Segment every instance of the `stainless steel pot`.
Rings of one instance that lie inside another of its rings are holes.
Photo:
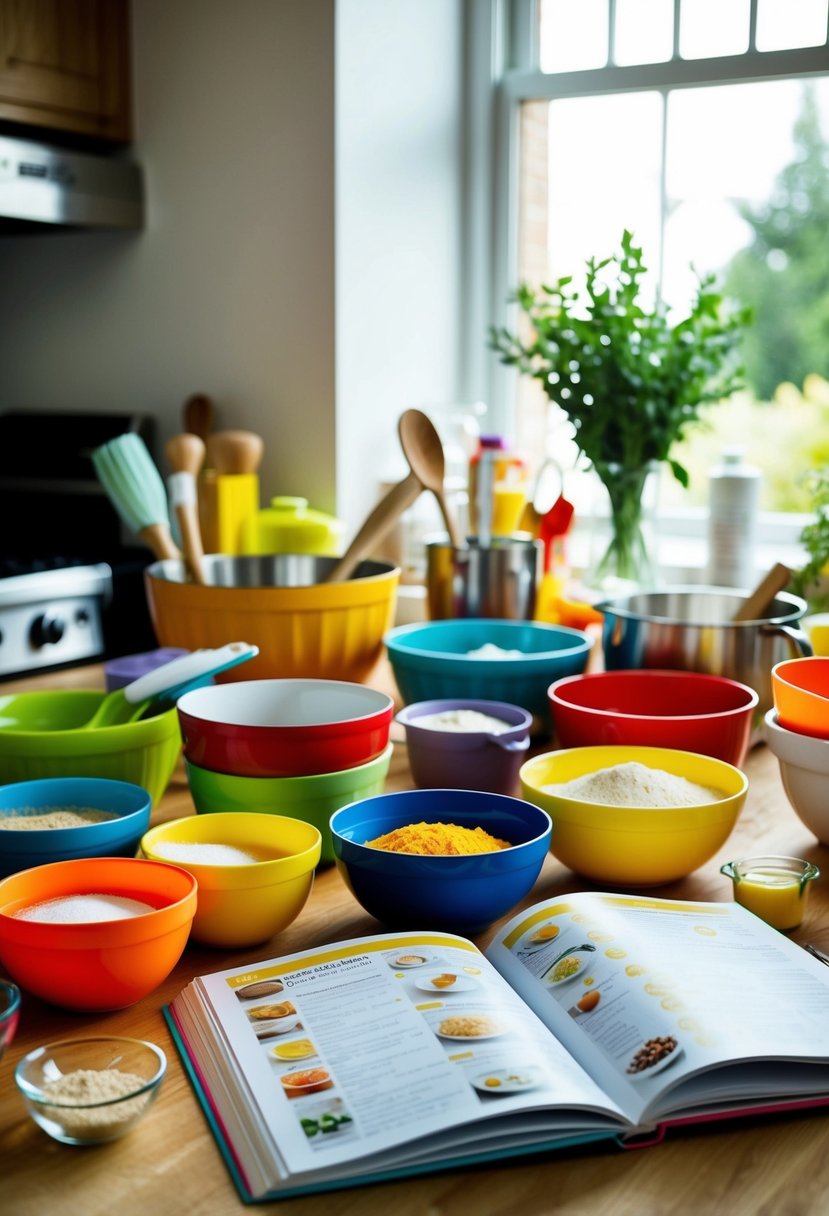
[[[604,614],[603,633],[604,662],[608,670],[655,668],[697,671],[732,678],[756,690],[760,699],[756,714],[758,723],[772,704],[771,669],[780,660],[812,654],[809,638],[797,625],[808,609],[805,601],[787,593],[777,594],[766,616],[756,621],[736,622],[732,619],[746,597],[738,591],[706,586],[691,586],[636,593],[604,601],[596,606]]]
[[[465,548],[456,548],[442,540],[427,541],[427,599],[430,619],[491,618],[526,620],[533,618],[543,550],[541,542],[529,537],[513,536],[494,536],[488,546],[481,546],[476,537],[470,537]]]

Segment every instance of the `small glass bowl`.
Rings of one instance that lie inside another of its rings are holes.
[[[32,1119],[55,1140],[72,1145],[88,1145],[115,1140],[131,1130],[143,1117],[157,1096],[167,1065],[165,1054],[152,1043],[121,1037],[98,1037],[62,1041],[36,1048],[17,1064],[15,1079]]]
[[[16,1031],[19,1017],[21,998],[20,991],[16,985],[10,981],[0,980],[0,1058],[11,1042]]]
[[[820,870],[812,863],[798,858],[776,855],[747,857],[721,866],[721,872],[732,879],[735,900],[779,931],[789,931],[799,926],[803,920],[810,883],[819,876]]]

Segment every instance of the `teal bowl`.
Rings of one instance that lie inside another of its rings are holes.
[[[84,777],[123,781],[141,786],[149,792],[153,806],[157,803],[166,789],[178,761],[182,745],[181,733],[175,707],[137,722],[93,729],[83,729],[107,693],[102,691],[61,690],[49,692],[28,692],[0,696],[0,784],[50,778]]]
[[[547,689],[552,681],[584,672],[594,639],[581,630],[538,622],[466,618],[400,626],[389,631],[384,639],[395,680],[405,704],[446,698],[481,699],[507,702],[527,710],[542,729],[548,733],[552,725]],[[498,648],[493,654],[474,655],[483,647]],[[505,656],[503,652],[519,651],[519,655]]]
[[[185,767],[193,801],[198,813],[209,813],[235,811],[272,813],[303,821],[317,828],[322,836],[321,862],[328,863],[335,861],[329,822],[334,812],[355,801],[383,793],[394,747],[391,742],[380,756],[367,763],[350,769],[299,777],[263,778],[223,774],[204,769],[185,760]]]
[[[132,783],[96,778],[50,778],[8,784],[0,788],[0,876],[4,877],[22,870],[54,862],[94,857],[131,857],[135,855],[142,837],[149,827],[151,803],[149,791]],[[86,808],[110,813],[111,818],[78,826],[13,828],[8,819],[23,820],[57,809]]]

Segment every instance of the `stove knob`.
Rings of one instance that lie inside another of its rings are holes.
[[[58,617],[53,617],[41,614],[32,621],[29,635],[31,644],[35,649],[39,649],[47,645],[59,643],[63,637],[65,629],[64,622]]]

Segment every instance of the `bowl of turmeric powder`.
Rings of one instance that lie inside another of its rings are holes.
[[[365,910],[388,927],[444,930],[468,934],[478,934],[514,908],[528,894],[538,878],[550,845],[552,822],[545,810],[518,798],[481,791],[450,789],[419,789],[387,793],[357,801],[334,812],[330,824],[335,863],[348,888]]]

